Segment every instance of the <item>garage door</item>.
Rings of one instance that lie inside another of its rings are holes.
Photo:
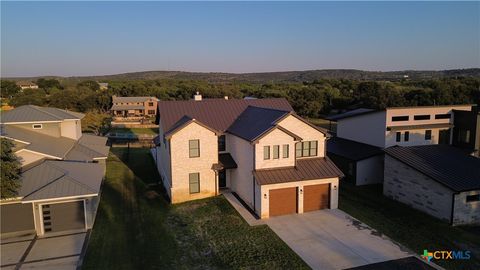
[[[304,212],[313,211],[328,208],[330,200],[330,184],[321,184],[319,185],[311,185],[303,187],[304,193]]]
[[[59,203],[47,205],[42,205],[43,218],[44,228],[44,233],[72,230],[85,229],[85,221],[84,204],[84,200],[79,201],[64,203]]]
[[[6,204],[0,206],[1,232],[2,233],[7,233],[23,231],[29,231],[35,229],[34,224],[32,204],[31,203],[27,204],[17,203],[12,204]]]
[[[297,187],[292,188],[287,188],[270,190],[269,193],[270,198],[269,201],[269,216],[276,216],[297,213]]]

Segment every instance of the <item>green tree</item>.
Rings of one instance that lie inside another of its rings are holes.
[[[36,82],[39,88],[46,89],[54,88],[63,89],[63,87],[58,80],[54,79],[47,79],[41,78]]]
[[[41,89],[25,89],[21,92],[13,96],[10,101],[9,104],[15,107],[16,107],[24,105],[35,105],[42,106],[46,105],[46,92]]]
[[[95,91],[96,91],[100,90],[100,86],[96,81],[90,80],[85,80],[87,81],[83,81],[77,84],[77,88],[84,88],[89,89]]]
[[[13,152],[14,145],[11,141],[7,139],[1,138],[1,180],[0,178],[1,186],[1,199],[16,197],[21,186],[20,175],[20,163],[17,158]]]
[[[14,81],[5,80],[1,80],[0,83],[0,88],[1,97],[4,98],[9,98],[14,95],[20,92],[21,88],[19,86],[18,87]]]

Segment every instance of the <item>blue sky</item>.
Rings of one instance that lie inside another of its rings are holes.
[[[368,70],[445,69],[480,67],[480,2],[202,2],[1,2],[1,76],[58,75],[62,76],[111,74],[136,71],[153,70],[210,71],[229,72],[247,72],[347,68]]]

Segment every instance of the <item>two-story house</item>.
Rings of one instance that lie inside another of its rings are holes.
[[[137,120],[146,118],[155,117],[157,113],[157,107],[158,99],[155,97],[124,97],[112,96],[112,104],[111,111],[113,116],[117,119],[133,120]]]
[[[203,99],[197,94],[194,100],[182,101],[159,101],[159,134],[156,140],[156,162],[164,185],[172,203],[198,199],[218,195],[221,188],[227,188],[234,192],[256,213],[262,218],[293,213],[301,213],[326,208],[337,208],[339,178],[343,175],[325,155],[326,132],[312,125],[297,115],[285,99]]]
[[[13,142],[14,146],[13,150],[21,164],[21,186],[16,197],[0,200],[1,226],[1,237],[33,232],[40,236],[52,233],[71,231],[83,231],[92,227],[98,205],[100,189],[105,172],[105,163],[109,150],[105,138],[81,133],[81,120],[84,115],[79,113],[53,108],[25,105],[1,114],[1,139]]]
[[[469,148],[473,153],[476,139],[470,139],[471,134],[476,134],[478,120],[475,105],[449,105],[447,106],[397,107],[381,110],[359,109],[330,117],[329,119],[337,122],[337,139],[329,141],[329,155],[339,167],[345,170],[348,177],[358,185],[376,183],[383,183],[384,195],[404,203],[438,218],[448,221],[452,224],[475,224],[480,222],[478,211],[480,204],[480,160],[452,146],[456,144],[460,147]]]

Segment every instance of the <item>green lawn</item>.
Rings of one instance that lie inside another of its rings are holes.
[[[151,194],[153,190],[162,195],[162,190],[157,187],[150,189],[145,185],[159,179],[147,149],[130,149],[130,153],[126,155],[126,148],[112,148],[107,164],[107,172],[96,222],[91,237],[84,263],[84,269],[223,269],[227,268],[284,269],[307,269],[308,267],[296,254],[265,225],[250,227],[222,196],[175,205],[169,205],[162,196],[152,198]]]
[[[480,226],[471,226],[453,227],[422,212],[413,209],[403,204],[387,198],[382,195],[382,185],[376,185],[356,187],[348,183],[343,182],[340,186],[340,191],[339,208],[391,238],[407,247],[417,254],[423,253],[423,249],[434,250],[470,250],[474,257],[469,260],[434,260],[434,262],[448,269],[480,269]]]
[[[132,133],[138,135],[157,135],[158,133],[158,128],[113,128],[108,132],[115,133]]]
[[[313,124],[320,127],[328,130],[332,129],[333,132],[337,131],[336,130],[336,122],[331,122],[328,120],[320,118],[307,118],[308,121]]]

